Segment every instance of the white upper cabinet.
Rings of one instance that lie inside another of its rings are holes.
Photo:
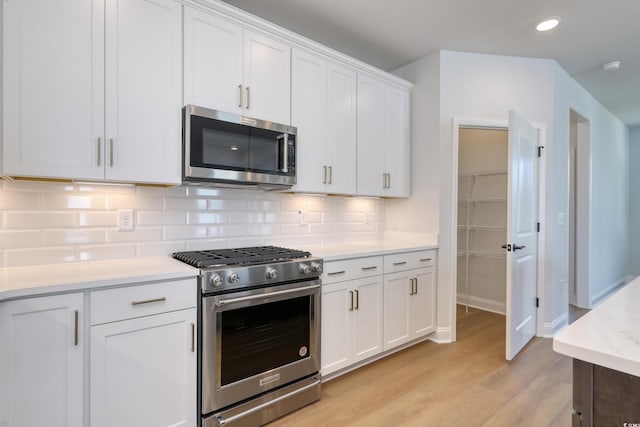
[[[106,0],[106,118],[105,149],[106,179],[118,181],[144,182],[174,184],[181,182],[181,116],[182,12],[180,4],[172,0]]]
[[[91,1],[71,0],[47,3],[35,0],[11,0],[3,2],[3,173],[9,175],[75,179],[106,180],[171,184],[180,182],[181,39],[181,5],[173,0],[95,0]]]
[[[191,104],[213,109],[242,114],[242,106],[241,99],[242,95],[243,51],[243,31],[241,27],[212,15],[185,6],[184,11],[184,104]]]
[[[357,119],[358,127],[357,168],[358,172],[357,189],[358,194],[366,196],[408,197],[410,190],[410,161],[409,157],[410,137],[410,96],[408,91],[396,87],[377,79],[359,73],[358,78],[358,102]]]
[[[289,125],[291,118],[291,47],[274,39],[243,28],[222,18],[185,6],[184,37],[185,48],[184,69],[184,103],[220,110]]]
[[[356,74],[353,70],[299,50],[294,50],[292,57],[292,124],[297,127],[297,184],[293,189],[297,191],[342,194],[356,194],[356,173],[355,169],[356,155]]]
[[[104,0],[70,0],[55,2],[44,2],[37,0],[9,0],[2,3],[2,90],[3,154],[2,174],[47,177],[74,177],[86,179],[104,178],[104,166],[97,165],[101,155],[98,139],[104,136]]]

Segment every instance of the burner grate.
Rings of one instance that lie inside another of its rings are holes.
[[[182,252],[174,253],[172,257],[188,264],[198,268],[203,268],[234,265],[245,265],[290,260],[296,258],[303,258],[310,257],[311,253],[304,251],[272,246],[263,246],[259,247],[252,247],[232,249],[222,249]]]

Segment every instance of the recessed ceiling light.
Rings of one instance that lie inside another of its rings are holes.
[[[559,16],[555,16],[546,19],[537,24],[536,29],[541,32],[548,31],[554,28],[560,23],[561,19]]]
[[[606,63],[605,63],[602,68],[606,71],[616,71],[620,68],[621,62],[619,61],[614,61]]]

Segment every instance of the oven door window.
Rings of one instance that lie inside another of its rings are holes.
[[[310,324],[313,308],[313,296],[304,296],[295,298],[230,310],[219,313],[221,323],[220,374],[218,387],[224,386],[300,360],[310,356]]]

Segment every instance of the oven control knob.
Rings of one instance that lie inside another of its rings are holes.
[[[238,283],[240,279],[238,274],[234,272],[232,272],[228,277],[228,279],[227,279],[230,284],[234,284]]]
[[[303,263],[299,265],[299,269],[300,273],[305,274],[309,274],[311,271],[311,266]]]
[[[272,268],[267,268],[266,273],[266,278],[269,279],[276,279],[278,275],[278,271],[276,269]]]
[[[315,272],[320,273],[322,273],[323,268],[322,264],[317,262],[313,262],[311,265],[311,269]]]
[[[223,282],[221,278],[218,274],[213,274],[210,278],[210,283],[213,287],[217,287],[221,286]]]

